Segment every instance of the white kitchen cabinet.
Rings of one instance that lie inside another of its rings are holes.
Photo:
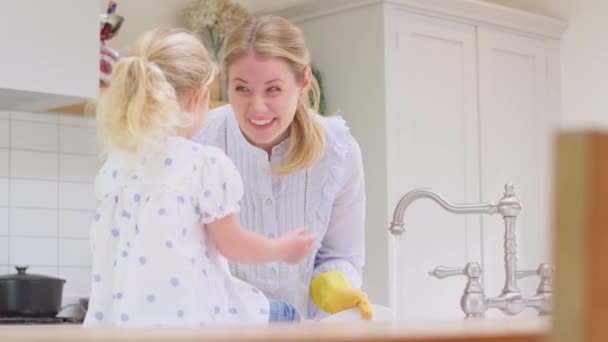
[[[479,197],[479,167],[477,150],[479,143],[477,106],[476,47],[475,26],[395,10],[387,14],[386,70],[387,100],[387,189],[389,213],[406,191],[419,187],[435,189],[454,202],[477,202]],[[405,219],[407,231],[399,241],[399,289],[397,301],[402,303],[400,317],[411,319],[432,317],[439,306],[443,308],[441,313],[449,316],[458,315],[458,299],[463,290],[462,279],[455,278],[439,281],[425,274],[434,267],[443,264],[462,266],[469,260],[480,260],[479,219],[475,217],[455,216],[442,210],[434,203],[428,200],[414,203],[408,211]]]
[[[491,198],[506,180],[515,184],[517,194],[524,206],[517,223],[519,269],[536,269],[539,262],[550,262],[551,253],[550,221],[552,196],[552,136],[560,125],[559,99],[551,91],[557,82],[558,72],[548,66],[559,60],[555,42],[487,29],[481,27],[478,31],[479,74],[479,120],[480,142],[479,151],[481,175],[480,180],[483,198]],[[492,294],[497,294],[504,284],[503,275],[504,259],[500,253],[491,253],[504,235],[503,223],[499,220],[483,217],[483,245],[486,274],[485,284]],[[538,284],[538,277],[520,281],[521,289],[528,294],[533,294]]]
[[[386,230],[399,198],[413,188],[427,187],[439,192],[452,202],[463,203],[497,200],[502,196],[505,182],[513,182],[524,208],[517,226],[519,269],[533,268],[550,257],[549,215],[551,158],[550,154],[551,132],[560,124],[559,71],[559,37],[566,25],[561,21],[474,1],[409,0],[395,1],[375,1],[333,2],[333,9],[313,3],[278,13],[291,19],[303,30],[312,53],[313,64],[321,71],[329,112],[339,112],[344,116],[361,146],[365,166],[368,202],[366,228],[367,263],[364,273],[364,287],[374,302],[388,303],[388,279],[398,279],[397,306],[398,317],[405,319],[442,319],[463,317],[459,303],[465,284],[464,276],[437,280],[426,273],[438,265],[462,267],[470,260],[482,263],[487,296],[497,296],[504,285],[503,222],[500,216],[458,216],[448,213],[429,200],[412,203],[405,216],[406,232],[394,247]],[[534,292],[538,278],[520,284],[527,295]],[[398,269],[390,275],[388,257],[394,254],[399,261]],[[499,316],[503,314],[489,311],[487,316]]]
[[[37,111],[91,99],[97,97],[99,82],[99,1],[65,0],[49,1],[27,0],[12,1],[8,0],[0,0],[2,11],[0,25],[0,109],[10,109],[28,111]]]

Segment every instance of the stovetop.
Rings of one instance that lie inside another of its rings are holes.
[[[69,324],[82,324],[82,319],[71,317],[0,317],[0,325],[46,325]]]

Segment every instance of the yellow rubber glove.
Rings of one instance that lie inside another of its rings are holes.
[[[358,307],[362,317],[365,319],[371,319],[373,315],[371,305],[367,296],[364,292],[353,289],[345,275],[339,271],[330,271],[321,274],[312,280],[310,287],[310,297],[313,303],[319,307],[323,311],[333,314],[354,307]]]

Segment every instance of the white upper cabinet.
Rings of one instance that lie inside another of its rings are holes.
[[[501,216],[457,215],[448,213],[429,199],[412,203],[404,218],[406,231],[396,243],[391,243],[387,228],[399,199],[408,191],[423,187],[430,188],[456,204],[496,201],[502,197],[505,183],[512,182],[524,207],[517,223],[518,269],[534,269],[539,263],[550,261],[551,135],[560,123],[559,38],[566,25],[561,21],[472,0],[452,0],[336,1],[316,2],[281,12],[302,28],[312,53],[313,63],[321,72],[329,113],[338,112],[345,117],[363,153],[367,184],[366,261],[363,284],[373,302],[388,304],[389,281],[399,284],[393,302],[400,319],[446,319],[463,317],[459,303],[467,280],[462,276],[441,279],[431,278],[427,272],[438,266],[464,267],[467,262],[478,261],[483,267],[483,282],[487,296],[499,296],[504,284],[504,223]],[[539,280],[533,278],[519,281],[525,297],[534,294]],[[399,262],[389,273],[389,257]],[[486,316],[505,316],[494,310],[489,310]],[[535,315],[535,311],[527,310],[524,314]]]
[[[558,64],[559,56],[554,41],[485,28],[478,29],[479,70],[479,128],[481,137],[479,146],[482,196],[492,200],[505,182],[511,182],[516,186],[515,191],[524,206],[516,224],[517,230],[518,268],[522,270],[536,269],[539,263],[551,261],[551,248],[550,223],[552,192],[552,136],[560,125],[559,99],[552,94],[552,89],[557,83],[558,73],[549,67],[549,63]],[[483,243],[486,290],[493,295],[498,295],[504,284],[504,258],[501,252],[504,233],[504,223],[500,220],[483,217]],[[534,294],[538,285],[538,277],[520,281],[520,287],[526,295]]]
[[[65,0],[44,1],[34,0],[0,0],[1,11],[0,22],[0,109],[8,109],[36,111],[91,99],[97,97],[99,82],[99,1]]]
[[[477,202],[479,198],[478,134],[475,26],[394,10],[387,15],[386,91],[387,95],[386,125],[387,145],[387,188],[388,202],[391,209],[407,191],[419,187],[427,187],[439,191],[453,202]],[[480,244],[467,245],[476,240],[471,234],[479,235],[479,220],[473,217],[455,216],[439,208],[436,203],[424,200],[413,204],[406,214],[406,231],[399,242],[399,264],[397,302],[402,304],[398,315],[405,319],[435,317],[436,308],[443,307],[441,314],[450,317],[459,314],[456,303],[462,291],[462,279],[448,279],[439,281],[426,275],[428,271],[440,264],[463,266],[470,258],[479,260]],[[468,246],[475,255],[468,255]]]

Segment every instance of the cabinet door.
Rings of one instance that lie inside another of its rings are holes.
[[[512,182],[516,187],[516,194],[523,203],[523,209],[516,224],[518,269],[535,269],[540,262],[549,262],[550,250],[549,220],[551,195],[551,135],[559,125],[560,117],[558,102],[554,92],[557,80],[554,60],[556,51],[551,42],[483,28],[478,30],[479,62],[481,190],[483,200],[500,199],[505,182]],[[500,217],[486,217],[482,217],[483,243],[483,253],[486,295],[494,296],[499,294],[505,284],[503,254],[504,224]],[[533,294],[538,284],[538,278],[520,280],[520,287],[527,296]],[[495,316],[496,312],[488,312],[488,316]],[[528,309],[529,314],[535,313]]]
[[[389,218],[400,197],[414,188],[427,187],[439,192],[452,202],[479,202],[479,179],[475,30],[473,26],[394,10],[387,13],[386,30],[387,158]],[[458,304],[466,281],[462,276],[440,280],[428,276],[428,271],[439,265],[463,267],[467,261],[479,261],[481,256],[480,223],[479,216],[459,216],[450,214],[428,199],[412,203],[405,216],[405,232],[394,246],[390,260],[398,260],[396,268],[391,270],[391,282],[398,281],[397,293],[391,293],[391,304],[396,305],[398,317],[405,319],[439,319],[464,317]]]
[[[99,84],[99,1],[65,0],[45,1],[27,0],[2,1],[2,16],[0,22],[0,108],[27,110],[40,110],[91,99],[97,96]]]

